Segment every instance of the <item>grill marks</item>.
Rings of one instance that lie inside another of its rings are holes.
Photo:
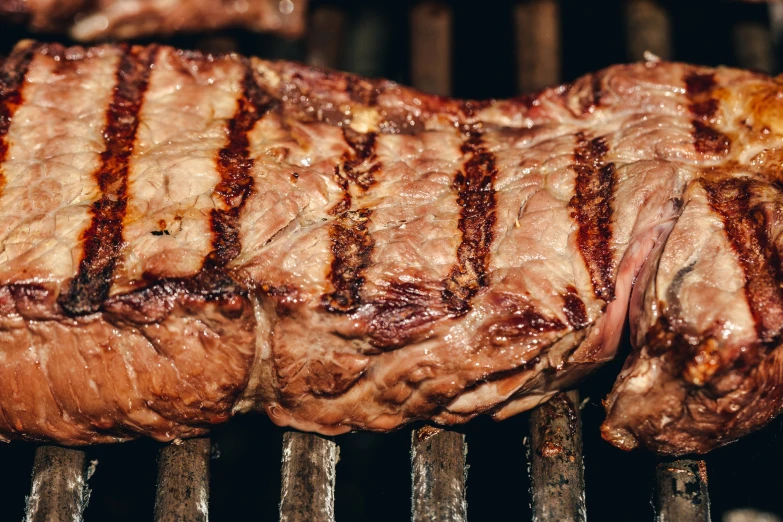
[[[363,274],[370,264],[374,241],[369,232],[368,227],[372,211],[368,209],[361,209],[357,211],[346,211],[338,217],[330,230],[333,258],[331,265],[330,279],[334,288],[333,292],[323,297],[323,303],[328,311],[339,313],[350,313],[357,309],[361,300],[360,291],[365,281]]]
[[[254,160],[250,156],[250,143],[248,134],[265,115],[278,107],[278,102],[267,95],[259,85],[249,64],[242,62],[244,73],[241,83],[242,91],[237,102],[237,108],[226,129],[228,135],[226,143],[217,153],[216,168],[221,178],[214,188],[213,198],[222,200],[226,208],[214,208],[210,214],[210,224],[213,236],[211,250],[205,257],[201,270],[194,276],[182,278],[165,278],[155,280],[153,284],[142,290],[114,297],[105,304],[109,312],[133,317],[137,315],[139,320],[160,319],[156,314],[167,313],[169,309],[151,310],[150,303],[158,303],[180,293],[190,294],[206,300],[218,303],[221,315],[236,319],[247,313],[246,288],[235,280],[226,270],[227,265],[241,253],[239,218],[242,208],[253,190],[254,179],[252,175]]]
[[[101,156],[102,164],[96,175],[102,195],[93,206],[93,219],[90,228],[84,233],[85,253],[77,276],[58,300],[62,308],[71,315],[91,314],[101,308],[108,295],[114,270],[123,242],[122,229],[127,203],[128,173],[142,103],[157,52],[155,47],[142,49],[133,48],[123,54],[117,75],[118,79],[113,100],[107,113],[106,148]],[[228,135],[227,144],[218,152],[217,169],[221,178],[214,190],[215,196],[221,199],[226,208],[213,209],[210,215],[210,223],[213,234],[211,251],[206,255],[201,273],[187,280],[159,281],[156,288],[184,286],[192,292],[209,296],[235,291],[236,284],[225,273],[225,266],[240,254],[239,214],[253,187],[252,169],[254,161],[249,156],[249,141],[248,134],[265,114],[275,107],[276,103],[260,88],[248,64],[244,64],[245,73],[241,83],[242,91],[236,112],[227,127]]]
[[[690,109],[695,117],[692,123],[693,127],[692,135],[694,140],[694,146],[697,151],[702,154],[722,157],[729,153],[731,148],[731,139],[711,126],[716,122],[716,116],[719,106],[718,101],[712,97],[712,91],[716,84],[713,73],[705,74],[689,73],[685,80],[687,97],[691,100]]]
[[[456,315],[462,315],[470,311],[470,301],[481,289],[489,284],[490,247],[493,240],[493,232],[496,219],[496,196],[494,186],[497,169],[494,154],[485,147],[481,135],[477,133],[471,133],[461,147],[462,153],[470,155],[461,171],[456,172],[452,187],[458,194],[457,202],[462,207],[458,226],[463,235],[457,252],[458,262],[444,282],[443,299],[450,312]]]
[[[368,308],[368,324],[373,346],[383,349],[393,349],[402,347],[427,331],[432,323],[444,317],[446,313],[440,295],[441,291],[437,283],[431,285],[418,282],[414,283],[394,281],[388,284],[383,294],[374,300]]]
[[[229,262],[236,258],[241,252],[241,244],[239,234],[239,214],[253,187],[254,179],[251,174],[254,161],[249,155],[249,134],[259,120],[278,104],[261,89],[249,64],[244,63],[244,75],[242,81],[242,93],[239,99],[236,112],[228,125],[228,139],[226,144],[218,153],[217,168],[222,180],[215,186],[214,194],[222,200],[226,207],[222,209],[213,209],[210,216],[210,222],[213,234],[212,248],[205,258],[202,274],[202,278],[208,278],[222,272]]]
[[[540,336],[548,333],[561,331],[565,329],[565,325],[556,318],[548,318],[534,309],[528,308],[517,309],[504,317],[482,328],[481,335],[483,339],[479,346],[492,346],[499,347],[511,345],[522,340],[526,340],[536,336]]]
[[[359,133],[349,128],[343,128],[343,136],[351,151],[344,154],[342,158],[342,166],[335,166],[334,179],[343,189],[343,199],[328,212],[333,215],[339,215],[349,210],[352,204],[352,198],[350,190],[351,182],[364,191],[368,190],[375,182],[374,175],[382,168],[376,160],[375,149],[377,135],[371,132],[365,134]]]
[[[581,116],[586,116],[595,112],[595,111],[600,105],[603,94],[602,84],[603,82],[603,74],[598,73],[591,76],[590,86],[590,90],[584,93],[580,100]]]
[[[0,194],[2,194],[6,181],[2,171],[2,165],[6,158],[8,150],[8,144],[6,138],[14,114],[23,101],[22,94],[22,88],[24,79],[35,54],[38,49],[38,45],[27,45],[26,47],[16,50],[4,63],[0,63]]]
[[[566,289],[566,293],[563,297],[564,301],[564,305],[563,310],[570,325],[576,330],[586,327],[589,323],[586,308],[584,302],[578,297],[577,289],[570,285]]]
[[[693,125],[694,129],[693,131],[694,145],[697,151],[703,154],[709,154],[722,156],[729,153],[731,146],[731,142],[729,138],[715,129],[695,119]]]
[[[370,234],[368,227],[372,213],[371,209],[361,208],[355,211],[350,210],[352,205],[351,184],[363,191],[370,189],[375,182],[375,175],[381,168],[375,153],[377,135],[373,133],[363,134],[346,127],[342,133],[351,150],[343,155],[341,168],[335,167],[335,176],[343,190],[343,199],[329,211],[336,217],[330,231],[333,258],[329,275],[334,291],[322,297],[322,304],[331,313],[350,313],[355,311],[361,303],[361,289],[365,281],[363,274],[370,265],[375,243]]]
[[[125,49],[121,56],[113,98],[107,111],[104,132],[105,149],[101,154],[101,165],[94,175],[102,195],[92,204],[92,225],[83,233],[84,252],[77,276],[71,281],[67,290],[60,295],[58,302],[66,313],[75,316],[89,314],[98,310],[108,296],[115,266],[123,245],[123,220],[126,211],[128,175],[139,119],[139,115],[158,48],[153,46]]]
[[[769,343],[778,338],[783,330],[783,271],[781,267],[781,259],[768,234],[768,220],[762,205],[752,202],[760,187],[760,183],[746,178],[730,178],[717,181],[703,179],[701,182],[707,193],[710,206],[722,219],[726,235],[736,253],[740,264],[745,274],[745,295],[756,324],[757,334],[762,342]]]
[[[577,175],[576,179],[575,194],[569,204],[572,216],[578,224],[577,243],[590,272],[595,295],[608,303],[614,298],[613,260],[610,248],[612,211],[612,204],[615,186],[615,167],[613,163],[606,163],[605,158],[608,149],[604,138],[587,139],[580,131],[577,135],[577,144],[574,154],[574,169]]]
[[[354,155],[346,154],[344,158],[343,171],[350,181],[365,191],[375,184],[375,174],[380,170],[381,166],[377,161],[375,151],[377,135],[372,132],[364,134],[356,132],[349,128],[344,128],[343,134],[346,141],[354,151]]]

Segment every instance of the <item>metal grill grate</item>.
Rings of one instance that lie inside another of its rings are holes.
[[[531,413],[527,440],[533,517],[535,521],[587,520],[579,400],[577,391],[560,394]],[[467,521],[466,491],[468,447],[464,433],[426,426],[411,432],[412,516],[413,521]],[[288,432],[283,435],[280,522],[326,522],[335,520],[335,486],[339,447],[334,440],[310,434]],[[210,440],[203,438],[166,446],[160,451],[154,515],[155,522],[208,521]],[[86,482],[89,474],[84,451],[42,445],[36,450],[32,481],[25,517],[26,522],[65,522],[80,521],[90,495]],[[518,85],[524,92],[560,81],[560,51],[559,0],[532,0],[519,3],[513,13],[516,29]],[[430,1],[419,2],[411,11],[411,84],[424,90],[445,95],[451,93],[453,13],[446,4]],[[702,460],[659,461],[656,470],[655,508],[657,521],[710,521],[706,466]],[[672,55],[671,20],[664,6],[654,0],[630,0],[624,5],[629,58],[640,59],[646,50],[666,59]],[[772,70],[775,60],[771,41],[777,43],[783,24],[783,4],[774,4],[769,7],[771,26],[752,23],[737,24],[734,31],[736,57],[741,66]],[[309,62],[321,66],[338,67],[348,18],[342,10],[324,6],[313,12],[307,42]],[[373,49],[364,49],[360,60],[373,60]]]
[[[33,468],[33,475],[30,494],[27,501],[25,522],[52,522],[81,520],[89,495],[85,482],[86,477],[85,454],[80,451],[49,446],[44,446],[37,449]]]

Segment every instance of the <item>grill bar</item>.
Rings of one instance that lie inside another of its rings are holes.
[[[672,57],[672,24],[669,12],[658,0],[629,0],[625,8],[628,57],[634,61],[643,60],[645,52],[651,52],[662,59],[667,60]]]
[[[209,465],[211,449],[210,438],[199,438],[185,441],[179,444],[169,444],[160,451],[158,469],[158,480],[154,514],[154,522],[206,522],[208,518],[209,480]]]
[[[585,491],[581,428],[578,391],[562,392],[530,413],[530,443],[529,468],[531,476],[533,520],[537,522],[582,521],[586,520]],[[539,89],[557,84],[560,80],[560,37],[559,14],[560,6],[558,0],[528,0],[515,6],[515,18],[517,35],[518,83],[522,92]]]
[[[710,522],[710,516],[706,466],[704,461],[686,460],[677,460],[670,462],[662,462],[657,465],[656,472],[656,491],[655,498],[656,522]]]
[[[335,442],[314,434],[295,432],[286,432],[283,439],[282,476],[280,512],[280,522],[331,522],[335,521],[334,504],[336,473],[336,465],[339,458],[339,449]]]
[[[31,488],[26,507],[25,522],[80,522],[83,518],[83,513],[89,498],[89,490],[86,485],[85,468],[85,452],[52,446],[42,446],[36,450],[34,462]]]
[[[343,35],[346,27],[346,16],[342,11],[336,8],[324,6],[316,9],[310,18],[310,25],[307,37],[307,48],[308,55],[307,60],[309,64],[321,67],[337,68],[341,62],[342,56]]]
[[[772,35],[769,26],[755,21],[742,21],[735,24],[732,31],[736,58],[739,66],[745,68],[768,72],[774,72],[775,67],[772,49]]]
[[[516,29],[517,56],[518,66],[518,85],[523,93],[558,84],[561,71],[560,5],[559,0],[526,0],[519,3],[515,8],[514,13]]]
[[[759,6],[740,6],[748,10],[742,10],[741,14],[747,12],[750,16],[742,17],[733,24],[732,34],[735,57],[739,66],[743,68],[753,69],[770,73],[775,73],[777,69],[776,50],[776,44],[779,40],[780,19],[776,19],[780,6],[778,2],[772,2],[768,10],[768,21],[760,19],[759,12],[755,9]]]
[[[467,520],[466,486],[467,474],[466,458],[467,446],[464,434],[431,426],[425,426],[411,433],[412,499],[412,522],[452,521],[463,522]],[[453,27],[453,14],[450,8],[442,2],[426,0],[416,5],[411,12],[411,77],[414,87],[437,95],[450,95],[452,87],[451,46]]]
[[[777,2],[770,2],[768,6],[768,12],[774,48],[779,54],[783,35],[783,3]]]
[[[425,1],[415,6],[411,12],[411,47],[412,51],[411,70],[411,76],[412,84],[423,91],[440,95],[447,95],[452,91],[451,50],[452,20],[453,16],[449,7],[441,2],[431,1]]]
[[[465,434],[428,426],[412,432],[412,522],[426,522],[445,521],[462,522],[467,521],[466,485],[467,473],[466,459],[467,447]]]
[[[662,463],[657,466],[656,473],[655,500],[656,522],[709,522],[709,499],[706,481],[706,468],[703,461],[680,460],[669,463]],[[629,0],[626,6],[627,47],[630,60],[642,60],[648,51],[663,59],[672,59],[672,25],[668,10],[657,0]],[[739,45],[737,38],[737,30],[735,27],[735,42]]]
[[[361,75],[368,76],[376,75],[387,64],[389,46],[392,36],[384,6],[362,2],[350,17],[346,33],[346,44],[343,49],[345,64],[348,70]]]
[[[744,509],[738,509],[726,512],[723,516],[722,522],[781,522],[781,518],[773,513],[763,512],[750,508],[746,508]]]
[[[530,448],[530,466],[532,489],[533,520],[538,522],[575,521],[586,521],[584,470],[582,452],[582,441],[578,391],[569,391],[558,395],[537,408],[531,413]]]

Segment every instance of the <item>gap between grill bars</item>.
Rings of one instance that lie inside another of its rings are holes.
[[[467,474],[466,456],[468,449],[464,434],[430,426],[425,426],[412,433],[411,442],[412,488],[412,522],[431,522],[443,520],[467,522],[466,486]],[[452,69],[451,58],[453,23],[453,15],[449,7],[441,3],[427,1],[419,3],[412,11],[410,17],[411,35],[411,82],[414,87],[437,94],[447,96],[451,94],[451,81]]]

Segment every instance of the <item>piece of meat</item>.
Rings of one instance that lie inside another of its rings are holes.
[[[625,449],[643,445],[664,454],[702,453],[731,441],[765,424],[780,413],[783,381],[783,350],[780,345],[783,328],[783,273],[780,266],[783,243],[783,202],[781,166],[783,155],[779,135],[783,128],[781,83],[755,77],[738,89],[723,71],[705,71],[686,77],[687,104],[694,116],[693,130],[697,146],[713,158],[702,164],[699,177],[692,180],[682,197],[683,211],[671,234],[637,282],[630,311],[634,340],[639,349],[631,356],[606,403],[608,417],[602,429],[604,438]]]
[[[299,36],[303,31],[307,0],[78,0],[0,0],[0,17],[29,26],[31,30],[41,32],[68,32],[72,38],[81,41],[136,38],[155,35],[166,35],[182,31],[200,31],[231,27],[240,27],[257,31],[271,31],[290,36]]]
[[[774,125],[779,85],[765,75],[656,62],[614,67],[568,85],[507,101],[473,102],[429,96],[394,84],[289,63],[191,53],[160,46],[72,48],[24,42],[3,62],[0,77],[0,429],[2,437],[53,440],[70,445],[121,440],[145,434],[162,440],[194,435],[240,411],[265,410],[274,422],[332,435],[355,429],[389,430],[418,418],[458,424],[484,412],[501,419],[534,406],[614,356],[635,278],[650,255],[656,256],[697,185],[724,168],[750,169],[750,158],[783,145],[783,130]],[[727,135],[715,129],[710,118],[698,119],[685,87],[692,75],[714,76],[726,97],[704,98],[704,111],[722,102]],[[739,125],[740,97],[769,93],[763,118]],[[760,183],[771,175],[747,173]]]

